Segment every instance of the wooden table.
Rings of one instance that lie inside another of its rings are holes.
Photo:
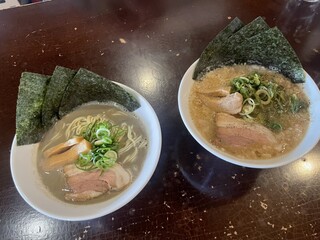
[[[320,239],[320,143],[302,159],[283,167],[266,170],[249,169],[230,164],[211,155],[194,140],[183,124],[178,111],[177,94],[180,81],[185,71],[198,57],[209,41],[232,19],[237,16],[247,23],[258,16],[263,16],[270,26],[278,26],[295,49],[305,69],[320,86],[320,23],[319,4],[310,4],[297,0],[281,1],[225,0],[136,1],[56,0],[39,4],[0,11],[0,127],[0,239],[264,239]],[[113,80],[123,83],[139,91],[153,105],[162,126],[163,146],[158,166],[151,180],[137,197],[118,211],[98,219],[80,222],[65,222],[49,218],[37,212],[22,199],[14,186],[10,171],[10,146],[15,133],[15,109],[20,73],[26,70],[50,75],[57,64],[74,69],[84,67]]]

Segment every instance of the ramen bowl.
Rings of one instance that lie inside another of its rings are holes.
[[[147,100],[134,90],[124,85],[118,84],[130,93],[137,99],[141,106],[134,113],[142,123],[148,140],[148,146],[146,156],[138,174],[130,185],[113,197],[104,201],[82,204],[76,204],[63,201],[53,196],[42,182],[37,167],[36,159],[39,143],[20,146],[17,146],[16,137],[14,138],[11,149],[10,163],[12,176],[16,187],[23,199],[33,208],[43,214],[56,219],[72,221],[79,221],[97,218],[111,213],[117,210],[127,204],[141,192],[144,187],[148,182],[156,169],[160,154],[162,141],[160,125],[155,112]]]
[[[189,109],[189,98],[191,89],[195,80],[191,79],[197,62],[196,60],[189,68],[184,75],[181,81],[178,93],[178,104],[181,117],[186,127],[195,140],[203,147],[212,154],[221,159],[228,162],[241,166],[253,168],[270,168],[282,166],[292,162],[302,157],[314,148],[313,147],[318,143],[320,137],[320,133],[318,130],[320,127],[320,94],[319,89],[310,76],[306,72],[306,81],[302,85],[303,90],[310,100],[309,110],[310,114],[310,123],[306,133],[302,140],[292,151],[280,156],[267,159],[247,159],[238,157],[230,154],[222,150],[215,146],[203,137],[193,122]]]

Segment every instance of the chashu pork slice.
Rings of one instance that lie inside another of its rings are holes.
[[[247,146],[260,144],[261,145],[276,145],[277,141],[273,133],[267,128],[257,123],[249,122],[235,117],[225,113],[217,113],[215,116],[215,121],[217,129],[216,130],[216,134],[218,138],[223,143],[235,146]]]
[[[198,94],[199,98],[202,102],[202,103],[215,112],[219,112],[233,114],[237,114],[241,111],[242,107],[243,99],[242,95],[240,93],[236,92],[223,97],[216,97],[208,96],[208,94]]]
[[[101,170],[84,171],[77,168],[73,163],[64,167],[64,172],[66,177],[66,181],[69,188],[71,191],[65,194],[65,199],[71,201],[85,201],[99,196],[109,191],[115,190],[116,191],[121,190],[131,182],[131,177],[130,173],[125,170],[121,165],[117,164],[102,173]]]
[[[200,94],[210,97],[225,97],[229,95],[231,90],[231,86],[224,86],[226,87],[222,87],[215,89],[209,89],[198,91],[196,92],[199,94]]]

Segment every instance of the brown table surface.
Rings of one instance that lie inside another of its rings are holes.
[[[57,0],[44,3],[0,11],[0,167],[0,239],[212,239],[320,239],[320,143],[304,158],[282,167],[266,170],[244,168],[225,162],[210,154],[199,145],[188,132],[179,115],[177,100],[178,87],[185,71],[194,62],[211,39],[237,15],[246,23],[258,16],[263,16],[270,26],[278,26],[296,51],[305,69],[320,86],[320,22],[319,7],[296,0],[284,1],[224,0],[136,1]],[[10,146],[15,133],[15,109],[20,73],[26,70],[50,75],[57,64],[75,69],[84,67],[113,80],[123,83],[139,91],[151,104],[159,117],[163,136],[163,146],[158,166],[151,180],[135,199],[114,213],[94,220],[79,222],[69,222],[52,219],[37,212],[22,199],[14,185],[10,171]]]

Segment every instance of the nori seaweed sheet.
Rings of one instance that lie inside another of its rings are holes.
[[[130,94],[118,85],[110,81],[99,75],[85,69],[80,68],[74,77],[70,82],[66,90],[60,105],[59,113],[59,117],[62,117],[70,112],[75,108],[81,105],[92,101],[105,102],[113,101],[121,105],[130,111],[133,111],[140,107],[139,102]]]
[[[234,64],[236,59],[239,58],[239,49],[241,52],[241,47],[243,42],[260,33],[265,31],[269,29],[269,27],[265,21],[260,17],[258,17],[246,25],[237,32],[230,37],[221,47],[218,51],[216,55],[217,55],[216,60],[212,62],[212,67],[214,68],[221,67],[221,66]]]
[[[56,66],[51,78],[50,82],[48,84],[47,88],[42,109],[42,124],[47,131],[58,119],[59,110],[60,104],[66,88],[76,73],[74,70],[60,66]]]
[[[255,64],[263,66],[271,70],[279,72],[290,79],[294,83],[301,83],[305,81],[305,73],[301,64],[296,54],[287,40],[283,35],[280,30],[276,27],[270,29],[262,18],[259,17],[254,20],[230,36],[225,42],[217,47],[215,46],[209,46],[204,51],[205,55],[201,55],[199,60],[202,70],[201,74],[198,73],[196,80],[200,79],[207,72],[219,67],[236,64]]]
[[[263,66],[271,70],[279,72],[290,79],[294,83],[301,83],[305,82],[305,73],[299,59],[289,43],[278,28],[275,27],[256,35],[251,38],[244,41],[236,50],[239,57],[236,59],[236,63],[244,63],[255,64]]]
[[[18,92],[18,96],[16,110],[16,130],[17,146],[39,142],[42,137],[44,130],[42,124],[42,107],[44,99],[47,84],[50,79],[50,76],[43,75],[35,73],[23,72],[20,79],[20,83]]]
[[[202,77],[206,70],[215,53],[226,40],[245,25],[242,22],[239,18],[234,18],[223,30],[219,32],[216,36],[207,46],[202,53],[195,69],[193,75],[193,79],[198,79]]]
[[[203,62],[202,70],[197,79],[201,78],[204,74],[216,68],[221,67],[227,65],[231,65],[235,63],[235,61],[238,57],[236,49],[238,49],[242,42],[247,39],[259,33],[269,29],[269,27],[265,21],[260,17],[258,17],[243,27],[233,34],[221,44],[216,49],[216,46],[208,46],[206,50],[208,56],[200,56],[199,62]]]

